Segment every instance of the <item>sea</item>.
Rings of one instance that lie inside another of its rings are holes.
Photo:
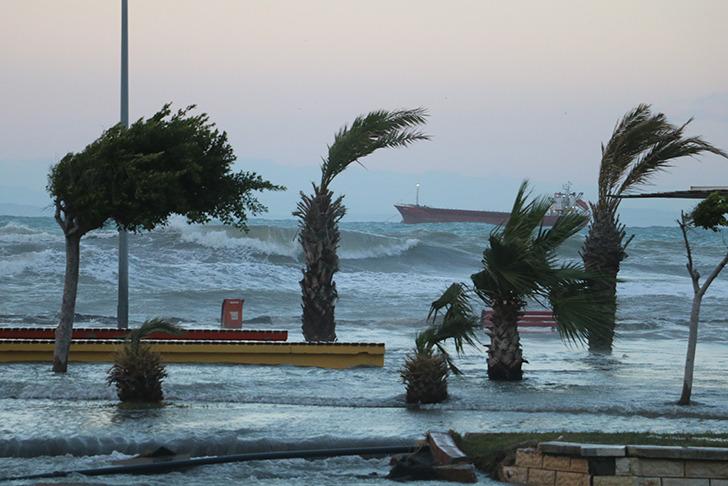
[[[71,364],[67,375],[53,374],[48,364],[0,364],[0,477],[100,467],[158,446],[194,456],[303,448],[412,444],[429,430],[468,432],[523,431],[573,431],[728,432],[728,271],[714,282],[703,301],[692,407],[676,406],[681,389],[692,293],[683,243],[677,227],[628,228],[633,237],[618,281],[618,333],[612,355],[592,355],[581,345],[561,341],[555,332],[522,333],[526,378],[520,383],[492,383],[486,378],[485,332],[478,335],[483,344],[456,359],[464,375],[450,378],[450,399],[443,404],[406,407],[399,370],[427,316],[430,303],[454,281],[466,282],[479,268],[491,225],[458,223],[411,225],[388,222],[346,222],[342,224],[341,267],[335,278],[340,297],[336,309],[338,340],[380,342],[386,345],[385,367],[338,370],[284,366],[170,364],[164,386],[166,401],[162,408],[125,408],[118,405],[114,390],[104,383],[108,364]],[[162,229],[130,236],[130,318],[133,327],[152,317],[172,318],[189,328],[218,327],[223,298],[244,298],[245,328],[289,330],[289,340],[302,341],[299,281],[303,266],[294,220],[253,219],[248,233],[218,225],[190,225],[175,219]],[[0,216],[0,326],[55,326],[61,301],[65,259],[63,235],[52,218]],[[113,484],[212,484],[253,482],[265,485],[300,484],[386,484],[387,458],[340,457],[313,461],[297,459],[208,466],[156,476],[87,478],[73,474],[74,482]],[[88,234],[82,239],[76,326],[115,326],[117,275],[117,231],[111,226]],[[698,230],[690,235],[701,273],[706,275],[726,251],[727,241],[722,234]],[[578,260],[584,233],[563,244],[559,257],[565,261]],[[498,484],[481,474],[481,484]]]

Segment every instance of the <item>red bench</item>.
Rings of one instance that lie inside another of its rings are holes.
[[[552,312],[547,310],[543,310],[541,311],[525,311],[517,323],[518,328],[534,328],[549,329],[554,332],[559,325],[555,320]],[[486,330],[488,330],[493,327],[492,318],[493,313],[492,309],[484,309],[481,315],[482,323]]]

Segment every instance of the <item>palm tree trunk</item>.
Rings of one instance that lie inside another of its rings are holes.
[[[690,405],[693,380],[694,366],[698,333],[698,327],[702,295],[701,291],[694,294],[694,297],[691,310],[689,334],[686,360],[685,365],[683,387],[681,397],[677,404],[684,405]]]
[[[521,315],[525,303],[519,300],[509,300],[493,303],[493,308],[491,336],[491,342],[488,348],[488,379],[499,381],[521,381],[523,376],[522,368],[523,360],[517,323]]]
[[[621,262],[626,256],[625,249],[626,245],[624,241],[625,235],[624,226],[619,224],[614,212],[607,208],[593,207],[593,218],[581,254],[585,269],[599,278],[592,284],[594,291],[602,293],[604,299],[607,327],[598,333],[590,333],[588,338],[589,350],[593,352],[611,352],[615,333],[616,323],[617,297],[617,277]]]
[[[345,212],[340,197],[332,201],[332,192],[325,187],[314,186],[314,194],[310,196],[303,195],[296,214],[301,221],[298,239],[302,246],[305,266],[300,284],[302,291],[302,329],[304,337],[307,341],[335,341],[335,306],[338,296],[336,285],[333,278],[338,269],[339,261],[337,251],[340,238],[338,222]]]
[[[63,296],[59,324],[55,332],[55,342],[53,362],[53,372],[64,373],[67,371],[68,356],[70,347],[75,310],[79,275],[80,253],[80,237],[78,233],[74,233],[66,238],[66,265]]]

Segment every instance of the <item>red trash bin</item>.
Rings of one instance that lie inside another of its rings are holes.
[[[243,319],[243,307],[244,299],[224,299],[222,303],[221,316],[221,327],[229,329],[238,329],[242,327]]]

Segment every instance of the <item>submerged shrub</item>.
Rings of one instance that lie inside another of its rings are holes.
[[[407,356],[400,372],[401,377],[406,389],[406,403],[440,403],[448,398],[448,379],[449,371],[447,361],[442,353],[429,349],[421,351],[417,350]]]
[[[143,338],[154,332],[162,332],[170,334],[179,334],[183,331],[178,325],[159,319],[147,320],[141,327],[131,331],[122,349],[116,354],[113,365],[107,374],[107,385],[115,385],[119,400],[123,402],[158,403],[163,400],[162,382],[167,376],[167,372],[159,354],[151,350],[150,346],[140,342]]]

